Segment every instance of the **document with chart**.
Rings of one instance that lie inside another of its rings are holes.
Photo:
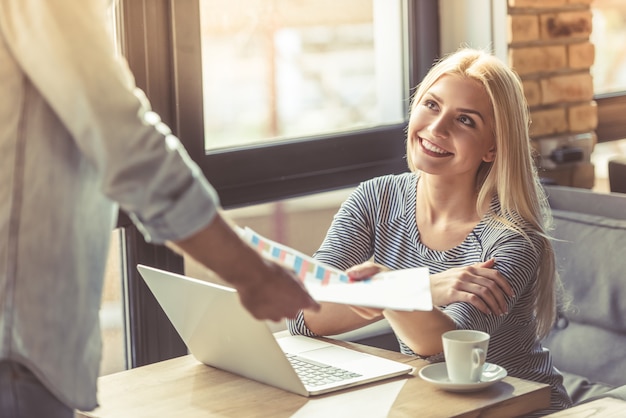
[[[345,272],[323,264],[316,260],[296,250],[266,238],[247,227],[240,230],[240,235],[256,249],[267,257],[273,259],[294,270],[309,292],[315,300],[368,307],[410,311],[414,310],[429,311],[433,309],[428,268],[418,268],[388,271],[379,273],[367,279],[358,281],[351,281]]]

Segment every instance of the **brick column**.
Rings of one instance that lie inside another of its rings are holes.
[[[531,113],[532,122],[530,130],[531,140],[538,155],[537,161],[541,176],[562,185],[587,188],[592,188],[594,183],[594,168],[590,161],[590,155],[596,142],[597,112],[592,77],[590,71],[595,55],[594,45],[589,41],[592,25],[591,0],[508,0],[508,62],[521,77]]]

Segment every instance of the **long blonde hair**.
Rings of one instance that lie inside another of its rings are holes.
[[[496,194],[500,201],[502,216],[498,218],[501,223],[525,235],[520,220],[525,221],[540,234],[541,248],[535,248],[540,257],[537,281],[533,289],[538,338],[542,338],[548,334],[555,320],[557,307],[557,291],[560,287],[560,280],[556,271],[554,250],[548,232],[551,228],[552,220],[546,197],[537,173],[529,136],[530,117],[521,82],[517,74],[497,58],[485,51],[463,48],[436,63],[421,82],[413,98],[412,109],[419,103],[424,95],[443,75],[450,74],[476,80],[483,85],[490,99],[494,118],[494,135],[497,155],[492,163],[482,163],[477,173],[476,183],[478,190],[477,208],[489,207],[490,198]],[[407,141],[407,155],[410,155],[411,141]],[[416,171],[409,157],[408,164],[411,171]],[[506,219],[514,219],[513,224]]]

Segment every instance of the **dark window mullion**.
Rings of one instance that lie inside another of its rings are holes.
[[[439,55],[440,48],[439,35],[440,26],[439,23],[439,1],[425,0],[405,0],[407,16],[405,20],[407,37],[406,48],[404,55],[408,62],[408,87],[412,95],[416,86],[426,75]]]
[[[184,343],[149,289],[137,271],[137,264],[148,265],[170,271],[182,273],[184,269],[184,259],[166,247],[153,245],[145,242],[142,235],[135,226],[125,227],[123,233],[125,256],[122,263],[127,279],[125,288],[129,303],[127,309],[128,343],[131,367],[136,367],[187,354],[187,349]]]
[[[137,271],[136,265],[140,263],[180,273],[184,272],[184,263],[182,258],[164,246],[149,244],[125,215],[121,213],[118,225],[124,228],[123,235],[123,271],[127,301],[127,340],[130,366],[135,367],[186,354],[187,349],[154,297]],[[152,107],[175,132],[177,127],[177,115],[174,97],[174,69],[172,63],[172,44],[170,0],[126,0],[119,3],[119,12],[122,25],[120,32],[123,52],[135,77],[136,84],[143,90],[150,99]]]
[[[201,163],[204,172],[219,192],[220,198],[224,207],[233,207],[303,195],[355,185],[373,176],[406,171],[407,167],[405,159],[405,124],[399,125],[380,127],[361,132],[355,132],[267,146],[261,146],[242,151],[232,151],[208,155]],[[236,171],[231,167],[238,167]]]

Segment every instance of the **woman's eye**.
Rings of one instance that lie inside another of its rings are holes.
[[[425,100],[427,101],[424,101],[423,105],[429,109],[436,109],[437,107],[436,103],[430,100]]]
[[[473,119],[465,115],[462,115],[458,118],[460,122],[468,126],[472,126],[471,127],[475,126]]]

